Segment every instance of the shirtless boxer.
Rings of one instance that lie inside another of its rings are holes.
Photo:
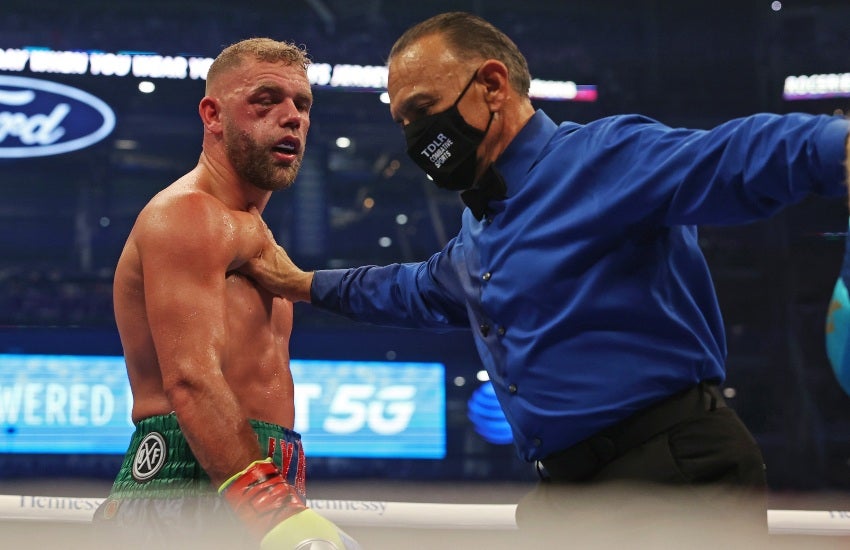
[[[293,320],[292,302],[271,295],[234,270],[262,248],[264,229],[247,209],[263,210],[273,191],[290,187],[299,171],[308,130],[312,95],[306,71],[309,61],[304,50],[288,43],[259,38],[239,42],[222,51],[210,68],[199,110],[204,129],[202,153],[196,167],[156,195],[140,213],[118,262],[114,280],[114,308],[133,396],[132,419],[137,428],[108,500],[97,510],[96,519],[109,535],[128,534],[125,538],[149,548],[179,545],[175,540],[212,541],[224,547],[246,547],[252,533],[263,548],[297,548],[312,541],[322,548],[357,548],[356,543],[305,505],[305,464],[299,434],[294,432],[294,386],[289,366],[288,346]]]

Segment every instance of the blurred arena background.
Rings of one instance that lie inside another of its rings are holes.
[[[411,24],[441,11],[462,10],[481,14],[507,32],[527,55],[533,77],[596,88],[595,100],[536,100],[553,119],[585,122],[611,114],[637,111],[673,126],[707,128],[734,117],[760,111],[842,113],[850,109],[850,4],[846,0],[592,1],[421,0],[416,2],[327,0],[254,3],[202,0],[128,2],[4,0],[0,13],[0,77],[26,77],[73,87],[102,100],[116,115],[110,134],[87,147],[54,155],[0,157],[0,355],[120,356],[121,351],[113,321],[111,294],[113,267],[137,213],[150,197],[196,163],[202,135],[196,106],[204,91],[202,78],[97,74],[58,58],[50,68],[15,65],[14,52],[74,52],[204,59],[215,56],[223,46],[250,36],[268,36],[305,44],[314,61],[341,70],[341,66],[381,67],[395,38]],[[763,447],[775,505],[813,507],[846,506],[850,489],[850,396],[840,391],[824,352],[824,316],[841,260],[848,209],[842,201],[808,200],[770,220],[741,227],[701,227],[701,240],[715,279],[728,332],[727,396]],[[273,197],[265,215],[278,240],[300,266],[310,269],[423,260],[457,232],[462,205],[455,194],[437,191],[405,155],[402,136],[374,85],[317,85],[304,167],[294,187]],[[314,456],[309,459],[310,485],[320,498],[384,498],[393,500],[516,502],[535,477],[500,435],[497,419],[487,423],[486,382],[476,376],[481,367],[468,332],[437,334],[362,326],[298,305],[291,356],[304,361],[442,364],[444,397],[443,450],[440,456]],[[10,446],[26,417],[14,407],[12,384],[20,372],[0,376],[0,493],[104,495],[120,463],[120,453],[53,449],[39,453]],[[789,76],[830,75],[839,84],[823,93],[784,94]],[[0,118],[0,152],[18,142],[8,118]]]

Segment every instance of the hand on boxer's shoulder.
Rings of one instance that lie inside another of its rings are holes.
[[[324,550],[352,550],[360,548],[358,544],[330,521],[308,508],[270,459],[254,462],[221,485],[219,491],[237,515],[260,540],[262,550],[292,550],[309,547],[308,542]]]
[[[262,248],[258,250],[256,255],[237,268],[238,271],[252,278],[261,286],[270,292],[294,302],[299,301],[310,301],[310,290],[312,282],[312,273],[303,271],[296,266],[282,246],[277,244],[272,234],[263,221],[255,207],[251,207],[248,211],[258,219],[265,237]]]

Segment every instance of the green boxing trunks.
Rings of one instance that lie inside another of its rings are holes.
[[[248,538],[243,526],[232,513],[193,454],[177,422],[176,415],[172,414],[146,418],[137,424],[123,462],[109,495],[94,514],[96,542],[140,548],[180,547],[190,541],[196,544],[204,541],[205,548],[242,548]],[[305,460],[300,435],[294,431],[266,422],[251,420],[251,424],[258,437],[258,441],[302,499],[306,499]]]

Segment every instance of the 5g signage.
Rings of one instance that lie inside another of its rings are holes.
[[[81,149],[95,144],[110,134],[115,127],[115,115],[111,108],[99,98],[76,88],[45,80],[0,75],[0,158],[21,158],[54,155]]]
[[[294,360],[291,365],[295,386],[295,430],[302,433],[307,454],[318,456],[424,458],[443,458],[446,452],[445,417],[444,365],[437,363],[361,362]]]

